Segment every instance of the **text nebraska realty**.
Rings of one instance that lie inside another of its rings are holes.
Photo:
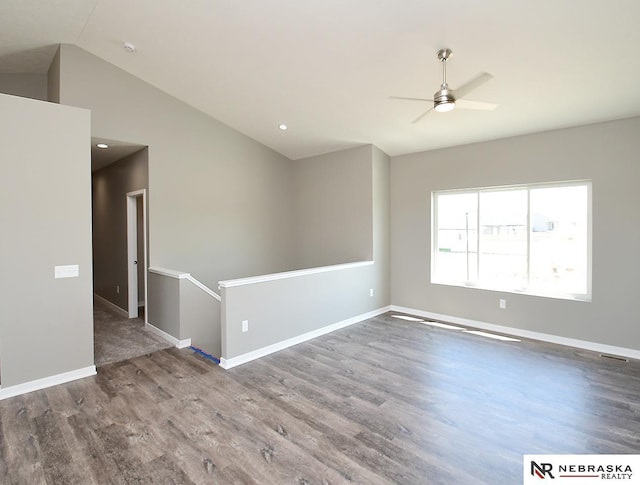
[[[568,474],[599,474],[601,479],[631,479],[632,475],[632,469],[630,465],[558,465],[558,471],[561,476]]]

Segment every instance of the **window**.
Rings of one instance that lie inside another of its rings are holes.
[[[433,215],[431,283],[464,286],[553,297],[586,300],[591,300],[590,256],[591,240],[591,183],[586,181],[432,192]]]

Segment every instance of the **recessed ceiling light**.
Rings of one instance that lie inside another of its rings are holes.
[[[285,131],[289,128],[288,127],[286,124],[280,124],[279,127],[280,130]]]
[[[107,149],[109,146],[107,144],[103,143],[98,143],[96,146],[101,149]]]
[[[137,49],[136,48],[133,44],[129,42],[125,42],[123,47],[127,52],[132,53],[136,52]]]

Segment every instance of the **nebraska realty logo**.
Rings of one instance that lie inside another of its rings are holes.
[[[640,455],[524,455],[523,466],[524,479],[523,484],[527,485],[545,483],[540,480],[552,480],[556,483],[574,484],[599,483],[603,482],[612,483],[640,484]]]

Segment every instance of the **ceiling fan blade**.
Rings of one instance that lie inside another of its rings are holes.
[[[497,104],[461,99],[456,99],[456,109],[458,108],[468,110],[479,110],[490,111],[495,110],[498,106]]]
[[[426,116],[429,112],[433,110],[433,106],[431,107],[417,118],[410,123],[413,124],[414,124],[418,122]]]
[[[456,89],[454,91],[456,98],[461,98],[488,81],[494,77],[488,73],[482,73],[470,81]]]
[[[431,99],[420,98],[406,97],[389,96],[389,99],[407,100],[412,101],[422,101],[433,102],[433,100]]]

